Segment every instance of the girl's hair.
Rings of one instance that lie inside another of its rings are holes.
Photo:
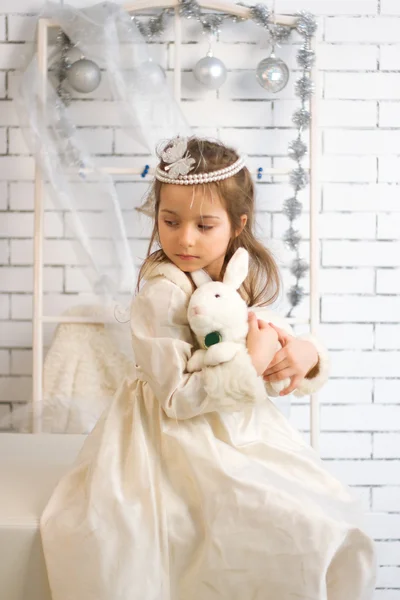
[[[256,238],[254,232],[254,224],[255,192],[253,180],[248,169],[244,167],[237,174],[226,179],[205,185],[216,185],[219,196],[228,214],[233,231],[241,228],[241,215],[247,215],[247,222],[241,233],[236,237],[232,237],[227,249],[221,276],[223,276],[228,262],[238,248],[243,247],[249,252],[250,262],[248,275],[239,292],[249,306],[260,306],[269,304],[275,301],[280,291],[280,279],[278,266],[271,252],[260,242]],[[232,164],[238,159],[238,154],[232,149],[218,142],[200,139],[192,136],[188,141],[187,149],[191,157],[195,159],[197,165],[193,171],[199,173],[216,171]],[[153,245],[159,243],[158,226],[158,216],[160,204],[160,193],[163,185],[168,185],[155,180],[153,185],[152,194],[154,205],[154,224],[147,255],[139,273],[138,288],[146,270],[153,265],[164,262],[170,262],[162,249],[152,251]],[[164,168],[166,164],[161,160],[159,167]],[[145,213],[146,207],[142,207]]]

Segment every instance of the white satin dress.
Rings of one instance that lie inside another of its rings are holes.
[[[375,575],[374,545],[361,528],[358,506],[347,488],[329,474],[320,460],[268,398],[258,397],[261,383],[250,361],[208,367],[191,375],[184,370],[193,350],[193,338],[188,326],[186,311],[192,288],[188,279],[176,266],[158,264],[132,305],[132,337],[137,366],[136,379],[124,379],[111,406],[89,436],[75,465],[57,486],[41,518],[41,534],[53,600],[372,600]],[[320,372],[314,380],[304,381],[304,394],[322,385],[325,377],[324,355],[320,351]]]

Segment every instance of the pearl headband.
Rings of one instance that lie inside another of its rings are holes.
[[[158,157],[168,164],[163,168],[157,167],[155,173],[156,179],[164,183],[183,185],[193,185],[205,183],[209,183],[226,179],[238,173],[245,166],[245,158],[241,156],[232,164],[227,167],[214,171],[203,173],[188,174],[194,167],[195,161],[190,155],[187,149],[187,139],[176,137],[163,148],[168,148],[158,152]]]

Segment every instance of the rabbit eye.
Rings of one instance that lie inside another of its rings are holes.
[[[220,297],[220,294],[215,294],[215,297],[218,298]]]

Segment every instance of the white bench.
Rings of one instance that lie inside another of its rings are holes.
[[[16,434],[0,433],[0,600],[51,600],[39,530],[39,518],[56,484],[75,459],[85,439],[85,435],[55,434]]]

